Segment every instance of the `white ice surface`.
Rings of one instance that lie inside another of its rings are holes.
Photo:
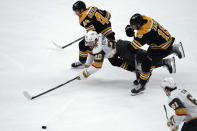
[[[77,16],[74,15],[72,8],[73,0],[1,0],[0,3],[0,131],[40,131],[42,125],[46,125],[49,131],[155,131],[167,131],[166,120],[163,107],[167,99],[159,85],[163,77],[170,76],[167,71],[161,68],[154,71],[152,77],[145,93],[142,95],[132,97],[129,92],[132,87],[132,82],[135,78],[135,74],[111,66],[107,60],[105,62],[102,70],[101,70],[87,80],[83,81],[75,81],[57,90],[32,101],[26,100],[22,94],[22,90],[27,90],[30,94],[34,95],[51,88],[76,76],[82,70],[72,70],[69,65],[78,59],[78,44],[73,45],[63,50],[58,50],[52,45],[51,39],[63,45],[76,39],[84,34],[85,30],[79,26]],[[116,0],[100,0],[90,1],[86,0],[87,5],[93,5],[103,9],[107,9],[112,15],[111,21],[113,30],[116,32],[116,39],[133,40],[125,36],[124,28],[129,22],[130,17],[137,12],[141,13],[154,18],[169,31],[172,35],[176,37],[176,42],[182,41],[185,49],[186,58],[182,60],[176,59],[177,67],[177,74],[171,75],[177,82],[178,86],[188,89],[197,98],[196,78],[197,56],[196,34],[197,18],[196,0]],[[168,107],[170,113],[174,113],[172,112]]]

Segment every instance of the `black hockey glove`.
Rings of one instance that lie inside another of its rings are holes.
[[[132,29],[130,25],[127,25],[125,28],[126,35],[129,37],[133,37],[135,33],[133,29]]]

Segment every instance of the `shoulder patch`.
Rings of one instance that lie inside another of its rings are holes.
[[[88,9],[81,13],[81,14],[79,18],[79,24],[81,24],[88,14],[92,7],[91,6],[87,8]]]
[[[147,20],[147,23],[142,26],[141,29],[137,31],[138,36],[140,33],[142,35],[147,33],[151,31],[153,25],[153,21],[150,17],[144,16],[143,15],[143,19]]]

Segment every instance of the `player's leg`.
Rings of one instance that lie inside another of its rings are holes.
[[[109,40],[115,40],[115,33],[114,32],[110,33],[110,34],[106,36]]]
[[[188,131],[188,129],[189,125],[186,123],[184,123],[181,129],[181,131]]]
[[[150,47],[147,52],[147,56],[146,59],[143,60],[141,66],[141,70],[139,74],[140,74],[139,80],[139,84],[133,89],[131,91],[132,95],[138,94],[139,93],[143,91],[144,90],[145,90],[146,85],[152,74],[152,70],[156,67],[154,66],[161,61],[164,55],[161,54],[160,51],[152,50]]]
[[[133,64],[129,64],[121,59],[117,57],[113,58],[110,58],[108,59],[110,63],[114,66],[116,66],[128,71],[133,72],[136,74],[136,80],[133,81],[134,86],[135,85],[138,85],[139,84],[138,79],[139,81],[139,70],[137,70],[134,63]]]
[[[166,49],[164,55],[167,56],[171,54],[173,54],[177,55],[179,59],[181,59],[185,57],[184,49],[182,43],[180,42],[177,44],[174,43],[175,39],[174,37],[173,39],[171,45]]]
[[[135,71],[135,69],[134,65],[131,65],[126,62],[123,60],[117,57],[112,57],[114,58],[108,58],[108,59],[111,64],[111,65],[122,68],[122,69],[133,72]]]
[[[176,66],[175,61],[175,57],[170,57],[172,58],[167,58],[163,59],[160,61],[158,61],[160,62],[156,64],[155,67],[156,68],[162,67],[166,67],[170,74],[172,73],[176,73]]]
[[[88,54],[88,49],[90,49],[86,46],[85,45],[85,39],[84,39],[80,41],[79,44],[79,61],[72,63],[71,67],[76,68],[80,68],[84,67],[84,65],[86,61]]]
[[[185,122],[182,127],[181,130],[182,131],[197,131],[197,119],[196,119],[194,120],[193,120],[187,123]]]
[[[177,44],[175,44],[173,45],[171,50],[172,52],[173,53],[178,56],[179,59],[181,59],[185,57],[184,49],[182,43],[180,42]]]

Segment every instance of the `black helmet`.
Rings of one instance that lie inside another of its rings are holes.
[[[84,2],[82,1],[78,1],[73,4],[73,9],[74,11],[84,9],[86,9],[86,6]]]
[[[142,15],[137,13],[133,15],[130,19],[130,25],[137,25],[138,24],[143,25],[144,21]]]

